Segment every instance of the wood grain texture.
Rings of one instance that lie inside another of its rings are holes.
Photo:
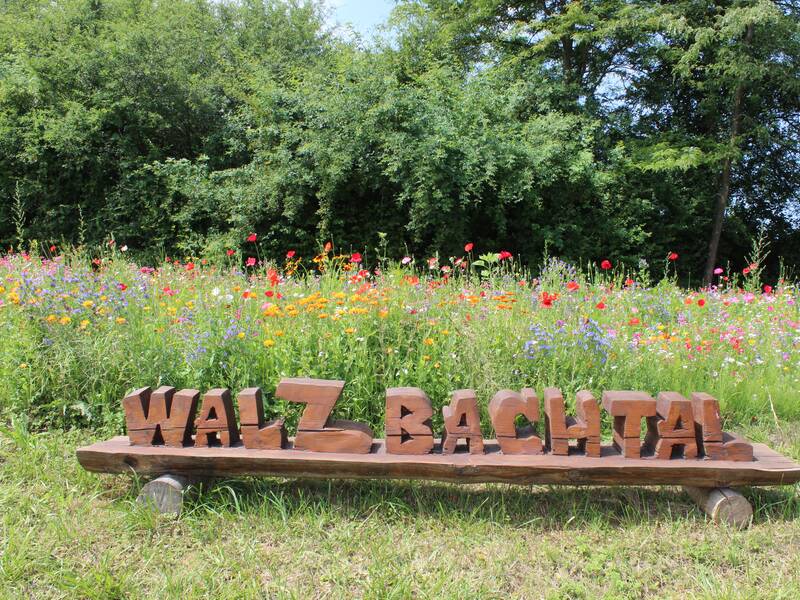
[[[229,389],[216,388],[208,391],[204,396],[195,424],[197,432],[195,438],[195,446],[213,446],[217,445],[230,446],[239,442],[239,431]]]
[[[431,417],[433,416],[433,409],[430,400],[422,389],[414,387],[400,387],[386,389],[386,404],[385,421],[386,443],[388,452],[394,454],[424,454],[430,452],[433,448],[434,442]]]
[[[480,423],[480,415],[477,403],[477,396],[474,390],[467,389],[453,391],[450,405],[443,406],[444,429],[441,447],[443,454],[451,454],[455,452],[458,439],[465,439],[470,454],[482,454],[484,450],[483,440]]]
[[[719,406],[719,402],[713,397],[706,393],[700,392],[693,392],[691,396],[696,431],[698,438],[704,442],[722,442],[722,435],[721,418]]]
[[[192,443],[191,431],[199,397],[198,390],[183,390],[177,393],[173,387],[161,386],[152,393],[149,387],[136,390],[124,398],[122,403],[126,417],[126,423],[131,443],[135,445],[151,445],[155,443],[163,443],[169,446],[181,447]]]
[[[210,477],[224,477],[240,475],[264,475],[296,477],[422,479],[470,483],[487,482],[563,484],[628,485],[682,485],[702,487],[718,487],[791,484],[800,481],[800,466],[761,444],[753,444],[754,460],[750,462],[687,460],[662,461],[649,459],[624,459],[609,446],[602,447],[602,457],[535,455],[502,455],[495,440],[486,440],[486,454],[459,453],[444,455],[438,452],[420,456],[387,454],[383,440],[375,440],[368,455],[303,452],[290,448],[283,450],[253,450],[240,446],[229,448],[183,448],[131,446],[127,437],[116,438],[78,449],[77,457],[81,465],[89,471],[151,475],[169,473]]]
[[[288,441],[288,435],[282,418],[276,419],[269,422],[265,422],[262,393],[260,388],[246,388],[237,395],[241,426],[241,435],[243,443],[246,448],[265,449],[279,449],[285,447]]]
[[[285,378],[280,380],[274,396],[290,401],[304,403],[306,407],[298,423],[298,432],[295,444],[295,448],[316,452],[347,452],[361,454],[369,452],[373,437],[373,432],[367,425],[346,420],[331,420],[330,415],[345,385],[345,381],[304,378]]]
[[[541,438],[536,434],[535,425],[539,419],[539,399],[531,388],[524,388],[520,393],[507,389],[498,391],[493,397],[489,405],[489,412],[492,424],[497,436],[498,442],[504,454],[542,454],[543,444]],[[515,422],[518,415],[522,415],[529,421],[530,425],[525,427],[516,427]]]
[[[568,455],[570,451],[568,440],[573,439],[578,441],[573,451],[585,453],[587,456],[600,457],[600,415],[599,406],[590,391],[583,390],[576,394],[576,417],[566,416],[563,396],[558,388],[546,388],[544,393],[546,446],[553,453],[557,455]]]

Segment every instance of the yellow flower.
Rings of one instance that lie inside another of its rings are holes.
[[[109,298],[105,295],[101,295],[100,298],[101,301],[105,301]]]
[[[67,316],[63,316],[59,319],[59,323],[62,325],[67,325],[71,322],[71,318]]]
[[[278,330],[273,334],[277,337],[281,337],[284,335],[284,331],[282,330]]]
[[[123,317],[117,317],[115,320],[116,323],[120,325],[124,324],[127,322],[125,318]]]
[[[393,350],[393,348],[391,347],[387,347],[386,349],[386,353],[387,355],[392,354]]]
[[[91,300],[87,300],[83,302],[82,305],[84,308],[89,309],[93,307],[94,306],[94,302]]]
[[[328,317],[329,316],[325,313],[322,313],[318,315],[319,320],[320,319],[324,319]]]
[[[27,369],[29,365],[26,363],[21,363],[19,366],[20,369]]]
[[[433,339],[429,337],[430,338],[425,338],[423,341],[424,344],[429,346],[434,344],[434,340]]]
[[[263,341],[263,345],[268,348],[273,346],[275,345],[275,341],[271,339],[266,339]]]
[[[388,315],[389,310],[384,309],[380,311],[379,312],[379,317],[382,318],[386,318]]]
[[[433,364],[434,368],[439,369],[441,367],[441,363],[438,361]]]
[[[51,314],[46,317],[46,321],[50,323],[52,323],[56,321],[57,319],[56,315],[52,314]]]
[[[90,323],[90,321],[86,319],[85,319],[80,322],[80,329],[86,329]]]
[[[443,329],[441,332],[442,335],[449,335],[450,333],[450,331],[446,329]]]
[[[245,338],[245,334],[244,332],[240,332],[237,334],[237,338],[239,339],[243,339]]]
[[[146,306],[142,309],[145,311],[150,311],[151,309],[151,307],[150,306]]]
[[[0,286],[0,294],[6,293],[4,292],[6,291],[4,286]]]
[[[429,361],[431,360],[431,356],[429,355],[425,355],[422,357],[424,361]]]
[[[351,334],[355,332],[355,330],[353,327],[349,327],[344,330],[346,334]]]

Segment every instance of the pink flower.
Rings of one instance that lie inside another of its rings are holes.
[[[713,272],[715,275],[719,275],[723,273],[723,269],[719,267],[716,267]]]
[[[257,238],[257,234],[255,233],[250,233],[248,237],[247,236],[246,241],[251,242],[256,242]]]
[[[249,257],[246,261],[246,265],[247,267],[251,267],[256,265],[256,259],[253,257]]]
[[[406,256],[401,260],[401,264],[406,265],[407,265],[412,262],[412,261],[411,257],[407,256]]]

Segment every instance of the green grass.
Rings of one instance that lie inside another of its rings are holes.
[[[0,597],[71,598],[411,598],[640,598],[644,597],[753,598],[796,598],[800,592],[800,492],[798,486],[743,490],[756,509],[752,527],[741,532],[711,523],[679,488],[595,488],[487,485],[462,486],[402,481],[312,481],[240,478],[189,491],[181,518],[159,516],[134,502],[142,482],[128,477],[86,473],[75,460],[74,449],[94,438],[89,432],[31,434],[8,429],[0,435]],[[783,422],[779,427],[741,429],[796,458],[800,455],[799,428]]]

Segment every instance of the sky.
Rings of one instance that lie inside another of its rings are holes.
[[[350,23],[357,32],[363,35],[374,33],[375,27],[386,20],[395,4],[393,0],[328,0],[328,4],[333,8],[332,20],[344,25]]]

